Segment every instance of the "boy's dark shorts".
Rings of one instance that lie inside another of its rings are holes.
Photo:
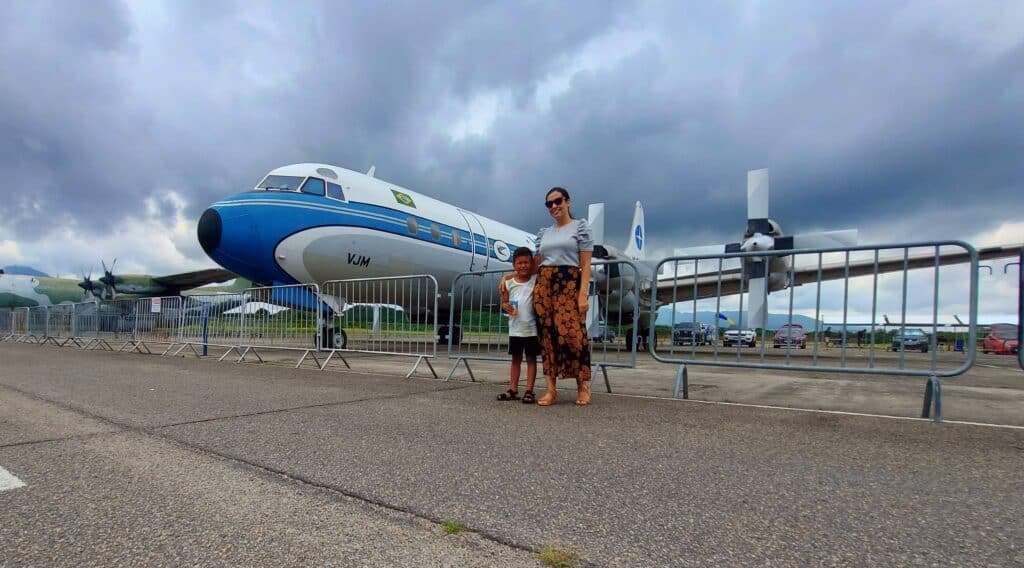
[[[534,336],[528,337],[523,337],[509,336],[509,348],[508,353],[513,356],[525,354],[527,357],[536,358],[541,354],[541,350],[538,337]]]

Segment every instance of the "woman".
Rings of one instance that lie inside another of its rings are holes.
[[[586,315],[589,308],[589,294],[593,245],[589,223],[584,219],[574,219],[570,212],[571,201],[568,191],[556,186],[546,194],[545,205],[555,222],[552,226],[539,231],[534,266],[539,268],[533,298],[547,388],[547,392],[536,402],[540,406],[549,406],[557,401],[557,379],[576,378],[578,391],[576,404],[582,406],[590,403],[590,355],[586,330]]]

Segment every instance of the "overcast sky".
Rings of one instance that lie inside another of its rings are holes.
[[[657,251],[738,239],[745,227],[746,170],[771,167],[771,213],[788,233],[858,227],[863,242],[961,238],[979,245],[1024,240],[1024,3],[1018,2],[619,2],[218,2],[32,1],[0,3],[0,161],[5,181],[0,187],[0,264],[26,264],[65,276],[116,256],[123,271],[165,273],[211,266],[194,238],[198,215],[215,200],[251,187],[271,168],[294,162],[324,162],[362,171],[376,164],[378,177],[531,231],[548,222],[541,197],[552,184],[569,188],[582,214],[587,202],[607,202],[607,236],[612,242],[625,241],[633,200],[645,202],[649,243]]]

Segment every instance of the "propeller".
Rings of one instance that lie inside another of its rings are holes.
[[[105,293],[109,297],[105,299],[116,299],[116,278],[113,273],[117,260],[116,256],[108,270],[104,260],[101,259],[101,264],[104,271],[104,276],[100,278],[100,281],[106,285]]]
[[[814,249],[853,246],[858,242],[857,230],[840,230],[789,236],[784,235],[781,226],[769,216],[769,169],[747,171],[747,225],[741,242],[720,245],[675,249],[674,256],[695,256],[721,253],[751,252],[801,249]],[[748,291],[748,324],[751,329],[764,328],[767,320],[767,294],[774,290],[779,290],[789,286],[788,273],[791,257],[775,256],[756,257],[744,257],[741,264]],[[687,273],[717,270],[717,261],[701,261],[702,267],[685,266],[680,268]],[[723,269],[728,268],[732,263],[727,259],[723,264]]]
[[[77,285],[85,291],[85,299],[93,299],[96,295],[97,287],[95,283],[92,279],[93,267],[91,267],[88,276],[82,270],[82,280]]]

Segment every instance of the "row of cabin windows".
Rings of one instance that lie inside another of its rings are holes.
[[[417,219],[410,215],[407,219],[407,226],[408,230],[411,235],[416,235],[419,229]],[[430,232],[434,241],[440,241],[442,237],[441,229],[438,223],[432,222],[430,226]],[[455,229],[452,232],[453,243],[457,246],[461,246],[461,238],[459,234]]]
[[[407,227],[410,235],[416,235],[419,228],[418,223],[415,217],[409,216],[407,219]],[[442,236],[441,230],[439,224],[433,221],[430,226],[430,232],[433,240],[440,241]],[[457,247],[461,240],[457,232],[453,231],[453,239]]]
[[[417,235],[419,228],[418,223],[415,217],[409,216],[407,219],[407,228],[410,235]],[[433,240],[440,241],[442,237],[440,226],[436,222],[432,222],[430,226],[430,230]],[[461,247],[462,243],[462,238],[458,231],[453,229],[452,232],[452,236],[453,244],[457,247]]]

